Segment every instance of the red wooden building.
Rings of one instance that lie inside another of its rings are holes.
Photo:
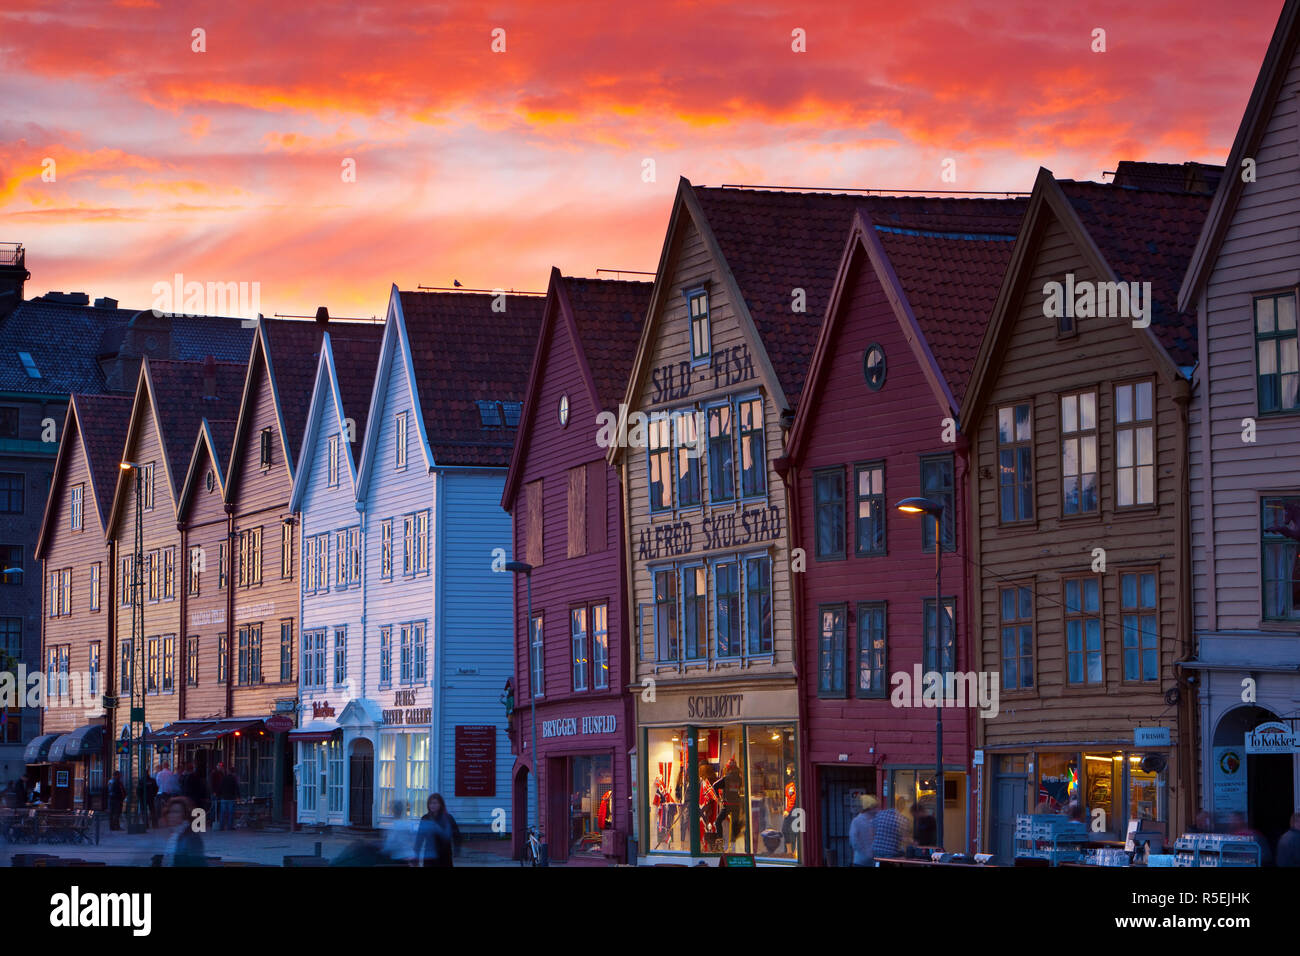
[[[927,672],[973,671],[965,581],[967,464],[954,419],[1013,244],[1024,201],[879,197],[862,201],[853,223],[782,464],[790,499],[792,546],[805,552],[806,573],[794,574],[803,741],[801,773],[815,798],[806,801],[808,864],[849,865],[848,827],[863,793],[908,810],[917,802],[934,812],[937,717],[933,706],[919,706]],[[950,850],[966,850],[971,832],[969,767],[977,700],[944,710],[944,845]],[[913,495],[943,501],[942,638],[936,643],[934,519],[898,512],[896,502]]]
[[[650,295],[651,283],[570,278],[552,270],[542,326],[501,505],[513,515],[514,559],[531,565],[531,629],[525,624],[529,616],[527,583],[521,574],[515,587],[515,696],[510,732],[516,759],[512,774],[515,851],[519,853],[528,822],[535,820],[531,775],[534,767],[530,697],[535,686],[543,834],[552,861],[605,861],[602,845],[622,854],[635,811],[629,753],[634,737],[634,705],[625,690],[629,679],[624,522],[617,470],[605,463],[606,449],[597,444],[599,413],[618,409]]]

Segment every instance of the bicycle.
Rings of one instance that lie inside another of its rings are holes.
[[[537,867],[540,863],[540,840],[535,826],[529,826],[523,851],[520,858],[521,866],[530,866]]]

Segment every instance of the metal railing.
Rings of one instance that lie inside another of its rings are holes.
[[[0,242],[0,265],[9,266],[23,266],[25,256],[23,247],[21,243],[11,242]]]

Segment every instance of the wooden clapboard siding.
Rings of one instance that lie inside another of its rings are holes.
[[[940,404],[868,258],[858,250],[839,307],[843,315],[826,349],[817,406],[808,420],[798,456],[799,539],[793,543],[807,554],[807,572],[796,576],[796,586],[803,588],[801,673],[807,709],[806,744],[810,763],[835,763],[876,764],[881,753],[895,766],[933,761],[935,713],[931,708],[893,707],[888,698],[857,698],[857,604],[865,602],[885,602],[887,637],[886,690],[890,691],[889,674],[904,672],[911,678],[913,665],[923,664],[923,602],[935,596],[935,555],[922,551],[922,529],[929,516],[902,514],[893,506],[899,499],[922,495],[921,456],[950,454],[954,459],[957,554],[944,553],[942,591],[956,600],[956,669],[962,671],[979,669],[971,654],[965,596],[966,504],[959,492],[964,463],[953,444],[942,441],[943,420],[953,412]],[[854,464],[880,461],[885,469],[886,555],[856,557]],[[845,478],[846,558],[817,559],[814,473],[823,468],[842,466]],[[819,697],[820,606],[846,604],[846,696],[840,699]],[[965,710],[952,710],[944,719],[946,761],[964,764],[969,745]],[[871,344],[880,344],[886,358],[887,378],[880,392],[870,392],[863,378],[863,357]]]
[[[653,576],[649,567],[687,559],[668,556],[646,562],[638,556],[638,533],[681,520],[692,520],[693,534],[702,537],[702,519],[774,505],[780,513],[781,531],[777,540],[709,552],[697,544],[688,558],[694,561],[735,553],[767,552],[772,559],[773,661],[741,667],[724,663],[713,670],[738,677],[793,676],[793,635],[785,486],[771,463],[783,453],[784,439],[780,424],[782,410],[773,399],[772,384],[762,380],[761,343],[748,337],[726,283],[726,263],[714,260],[700,230],[681,206],[678,233],[665,255],[658,315],[648,317],[654,336],[643,346],[647,351],[642,365],[646,370],[630,412],[652,413],[690,407],[704,408],[709,401],[757,391],[763,397],[767,482],[766,497],[741,504],[713,506],[709,504],[707,454],[700,457],[703,507],[652,515],[649,509],[647,447],[628,447],[621,456],[626,465],[625,500],[629,518],[629,552],[633,570],[629,608],[632,639],[637,641],[638,607],[653,604]],[[693,380],[689,395],[669,400],[656,396],[651,370],[672,366],[675,375],[681,362],[690,362],[689,316],[684,291],[708,282],[712,352],[748,348],[755,373],[753,379],[728,386],[722,378],[716,388],[712,380]],[[655,670],[652,663],[637,668],[637,681],[652,676],[665,687],[695,676]],[[710,630],[713,634],[713,586],[710,574],[707,597]],[[738,433],[734,433],[736,466],[739,462]],[[736,488],[739,495],[740,478],[737,466]],[[650,635],[638,639],[648,645]],[[632,646],[633,661],[638,649]]]
[[[199,659],[197,684],[185,686],[183,716],[189,718],[226,716],[227,683],[218,679],[219,634],[228,631],[226,620],[229,581],[225,587],[219,587],[222,546],[227,544],[228,521],[219,476],[224,472],[224,463],[215,462],[205,441],[200,455],[196,460],[189,500],[181,516],[186,528],[187,547],[202,548],[203,566],[198,576],[199,594],[186,593],[186,612],[182,657],[185,661],[185,643],[192,636],[199,640]],[[190,556],[187,552],[182,561],[186,571],[182,578],[188,585]],[[212,489],[208,489],[207,476],[212,473]],[[185,668],[181,666],[179,679],[184,680]]]
[[[38,667],[43,673],[47,666],[47,648],[58,645],[69,645],[69,672],[84,675],[89,671],[91,644],[98,642],[100,649],[99,695],[108,693],[109,662],[113,646],[111,630],[113,608],[111,552],[104,536],[103,520],[97,502],[82,430],[107,427],[105,422],[81,422],[70,404],[64,427],[65,450],[61,451],[40,558],[24,562],[29,574],[39,575],[42,598],[42,646]],[[56,706],[57,700],[47,698],[47,707],[42,712],[42,733],[67,732],[96,719],[80,706]],[[50,617],[50,572],[71,569],[72,614]],[[80,532],[71,529],[72,488],[83,488],[83,523]],[[99,611],[91,611],[91,567],[100,565]]]
[[[293,484],[286,460],[275,393],[267,367],[262,336],[258,337],[250,363],[239,437],[232,454],[231,483],[226,496],[234,511],[230,582],[234,590],[234,617],[228,630],[232,686],[232,716],[265,716],[274,712],[276,699],[297,696],[296,680],[280,681],[280,629],[282,620],[295,620],[293,661],[297,655],[299,600],[297,577],[300,555],[293,552],[289,577],[281,578],[282,524],[290,516],[289,504]],[[254,684],[239,684],[238,628],[261,624],[262,682]],[[262,573],[260,585],[239,586],[239,533],[261,527]],[[269,427],[272,436],[270,465],[261,465],[261,432]]]
[[[1054,216],[1049,216],[1009,314],[987,401],[973,427],[977,457],[973,475],[980,542],[977,601],[981,668],[1001,672],[998,588],[1004,582],[1030,582],[1035,590],[1035,688],[1031,691],[1003,690],[999,716],[980,722],[986,746],[1025,741],[1114,741],[1131,739],[1135,723],[1169,719],[1162,693],[1176,680],[1172,663],[1181,650],[1178,632],[1179,570],[1176,563],[1178,413],[1170,389],[1127,321],[1120,319],[1079,319],[1077,338],[1057,339],[1055,320],[1043,316],[1043,285],[1073,272],[1077,281],[1098,279],[1084,256]],[[1156,508],[1128,514],[1116,512],[1114,384],[1141,378],[1153,380],[1156,436]],[[1060,491],[1059,394],[1089,387],[1098,389],[1100,516],[1068,520],[1061,515]],[[1063,577],[1090,574],[1095,548],[1105,548],[1107,568],[1101,579],[1104,685],[1082,689],[1066,685]],[[1036,521],[1029,527],[1002,527],[998,517],[997,407],[1026,401],[1033,409]],[[1119,576],[1124,569],[1150,567],[1158,572],[1160,680],[1143,685],[1122,682]]]
[[[1300,414],[1260,416],[1257,399],[1253,295],[1294,289],[1300,282],[1300,248],[1295,227],[1300,218],[1300,155],[1297,150],[1299,118],[1296,90],[1300,88],[1300,53],[1287,64],[1279,95],[1270,103],[1260,145],[1251,154],[1256,164],[1256,182],[1243,184],[1216,257],[1204,282],[1200,389],[1190,408],[1194,619],[1197,632],[1277,629],[1262,622],[1260,530],[1260,497],[1271,492],[1300,493]],[[1255,420],[1256,441],[1243,441],[1244,419]],[[1226,175],[1241,174],[1230,166]]]
[[[438,527],[434,574],[441,597],[436,634],[430,634],[430,667],[442,722],[432,731],[441,737],[440,760],[433,777],[452,800],[455,784],[455,730],[458,725],[496,726],[496,795],[454,798],[458,820],[480,826],[491,824],[493,810],[510,797],[511,762],[506,758],[510,748],[500,696],[505,683],[512,675],[513,644],[505,638],[512,629],[512,575],[493,570],[493,551],[509,544],[511,518],[499,507],[506,473],[501,469],[444,472],[440,477],[441,506],[437,510]]]
[[[176,522],[176,504],[166,468],[160,430],[147,391],[142,387],[137,393],[137,438],[125,451],[124,458],[142,464],[154,463],[154,507],[144,509],[142,520],[143,553],[147,557],[151,550],[176,547],[179,561],[180,537]],[[116,627],[117,649],[112,665],[119,676],[121,671],[121,641],[132,639],[132,608],[121,605],[121,559],[134,553],[136,510],[135,473],[127,473],[120,484],[120,511],[114,532],[113,547],[118,557],[114,578],[117,585],[111,599],[116,602]],[[182,631],[180,616],[180,580],[178,567],[177,588],[174,599],[149,603],[147,573],[143,585],[145,654],[143,667],[147,669],[148,638],[175,634],[179,648]],[[173,693],[147,695],[145,703],[147,724],[155,731],[179,716],[179,687],[178,683]],[[121,699],[114,713],[113,737],[119,736],[123,725],[129,722],[131,699],[121,688],[120,681],[114,681]],[[146,674],[138,671],[135,679],[145,681]],[[141,661],[139,649],[134,649],[136,662]],[[179,682],[179,662],[175,673]]]
[[[374,700],[381,708],[393,708],[396,690],[404,689],[399,679],[401,623],[425,622],[429,680],[415,687],[417,708],[433,707],[432,669],[435,634],[434,565],[435,516],[440,492],[438,477],[429,473],[417,423],[418,412],[408,384],[409,374],[394,317],[391,312],[384,340],[375,400],[367,421],[366,442],[374,444],[366,482],[361,491],[366,515],[365,576],[366,639],[365,644],[365,683],[358,694]],[[403,574],[403,515],[429,510],[429,573],[410,576]],[[380,685],[380,629],[391,626],[393,637],[393,671],[391,685]],[[389,579],[381,575],[381,525],[386,519],[393,522],[393,574]],[[407,426],[406,467],[396,468],[396,414],[406,414]],[[429,775],[433,786],[437,774]]]
[[[338,714],[348,699],[362,696],[363,647],[374,637],[363,632],[363,590],[370,570],[364,558],[369,549],[378,553],[380,531],[378,523],[370,520],[364,527],[356,506],[356,493],[350,463],[354,458],[348,441],[347,412],[336,401],[332,354],[322,357],[315,380],[301,469],[294,479],[304,485],[299,497],[299,526],[295,531],[298,553],[301,612],[296,643],[301,648],[301,632],[326,630],[326,687],[308,687],[304,682],[300,658],[294,664],[303,700],[328,699]],[[363,560],[362,581],[340,589],[337,580],[335,532],[356,527],[361,537]],[[327,582],[312,592],[305,591],[307,539],[328,533]],[[340,681],[335,665],[336,629],[346,628],[346,677],[350,684]],[[331,438],[338,440],[337,483],[332,487],[329,482]],[[310,710],[303,711],[302,723],[310,721]]]

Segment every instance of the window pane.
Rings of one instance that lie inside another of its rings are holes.
[[[1064,396],[1061,400],[1061,428],[1063,432],[1073,432],[1078,430],[1078,396]]]
[[[1265,333],[1274,331],[1275,325],[1275,301],[1272,297],[1255,299],[1256,324],[1258,332]]]
[[[1132,421],[1133,416],[1132,385],[1116,386],[1115,394],[1116,400],[1115,418],[1117,422],[1124,423]]]
[[[1143,382],[1136,385],[1136,412],[1135,419],[1140,420],[1150,420],[1152,416],[1152,397],[1153,387],[1151,382]]]

